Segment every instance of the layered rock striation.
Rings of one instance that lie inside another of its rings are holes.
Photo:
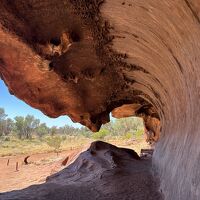
[[[51,117],[57,117],[61,115],[69,115],[74,122],[79,122],[94,131],[98,131],[102,124],[109,122],[109,113],[113,111],[113,115],[117,117],[138,116],[143,118],[147,129],[154,132],[155,140],[160,139],[156,146],[154,157],[154,163],[157,173],[161,180],[161,188],[167,200],[196,200],[200,198],[200,168],[199,109],[199,91],[200,83],[199,79],[200,47],[199,37],[200,33],[200,8],[198,0],[168,0],[164,1],[152,0],[94,0],[58,0],[39,0],[21,0],[15,1],[1,0],[0,5],[0,75],[7,85],[11,93]]]

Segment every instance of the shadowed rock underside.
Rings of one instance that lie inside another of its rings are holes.
[[[162,200],[162,196],[158,191],[158,187],[151,173],[151,160],[147,159],[141,159],[133,150],[122,148],[118,148],[113,145],[99,141],[92,143],[88,150],[82,152],[74,162],[60,172],[48,177],[46,183],[38,185],[31,186],[25,189],[0,194],[0,200],[59,200],[101,200],[135,199],[140,200]]]

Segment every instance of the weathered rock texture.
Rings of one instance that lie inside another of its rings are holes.
[[[118,200],[125,199],[129,200],[133,199],[140,200],[162,200],[162,196],[158,191],[157,185],[151,173],[151,160],[141,159],[133,150],[115,147],[115,146],[100,141],[92,143],[89,149],[81,153],[77,159],[71,165],[59,172],[47,178],[47,182],[43,184],[31,186],[22,190],[0,194],[0,199],[3,200]]]
[[[199,103],[200,47],[200,4],[198,0],[104,0],[21,0],[0,0],[0,74],[12,93],[32,106],[39,109],[53,118],[62,115],[69,115],[73,121],[81,123],[94,131],[98,130],[101,125],[109,121],[109,114],[112,110],[115,116],[127,116],[127,113],[143,117],[146,127],[154,132],[156,140],[160,137],[160,123],[162,124],[161,139],[157,145],[154,157],[154,161],[158,174],[161,179],[161,187],[167,200],[196,200],[200,198],[200,160],[199,115],[200,107]],[[124,103],[129,105],[123,115]],[[131,104],[133,109],[131,113]]]

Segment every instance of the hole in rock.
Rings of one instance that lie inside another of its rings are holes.
[[[81,37],[79,33],[75,31],[73,31],[70,33],[70,37],[73,42],[79,42],[81,39]]]
[[[62,43],[61,42],[60,38],[52,38],[50,41],[50,43],[56,46],[58,46]]]
[[[50,62],[49,65],[49,71],[53,70],[54,66],[53,62]]]

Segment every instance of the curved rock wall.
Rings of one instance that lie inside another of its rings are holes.
[[[199,66],[200,60],[200,43],[199,39],[200,33],[200,5],[198,1],[173,1],[159,1],[151,0],[145,1],[138,0],[134,1],[108,1],[103,7],[102,12],[114,28],[112,32],[115,37],[113,44],[115,50],[121,53],[126,53],[128,57],[127,61],[138,66],[144,70],[133,71],[129,70],[123,70],[127,78],[135,81],[130,87],[141,91],[146,95],[142,97],[152,103],[157,110],[161,119],[162,129],[161,138],[156,147],[154,158],[155,167],[161,180],[161,188],[167,200],[196,200],[200,198],[200,156],[199,119],[199,78],[200,70]]]
[[[51,1],[44,0],[10,1],[2,0],[0,4],[0,75],[7,85],[12,93],[32,106],[41,110],[46,114],[52,117],[56,117],[60,115],[68,115],[75,121],[87,126],[94,131],[98,130],[102,124],[109,122],[109,113],[114,109],[119,107],[124,108],[123,104],[134,105],[132,113],[128,105],[126,115],[128,113],[143,117],[146,127],[154,132],[158,139],[161,130],[161,138],[157,144],[154,156],[154,163],[158,174],[161,180],[161,188],[167,200],[196,200],[200,198],[200,163],[199,114],[200,108],[199,104],[200,70],[199,66],[200,60],[200,5],[198,0],[168,0],[164,1],[154,0],[101,0]],[[114,110],[116,116],[121,116]]]

